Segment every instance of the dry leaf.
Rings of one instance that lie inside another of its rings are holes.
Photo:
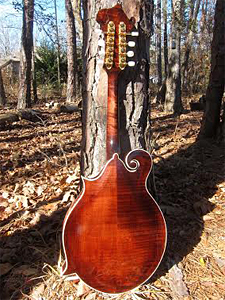
[[[77,297],[80,297],[86,294],[90,291],[90,289],[85,283],[80,280],[78,284],[77,291]]]
[[[85,298],[85,300],[95,300],[96,298],[96,293],[95,292],[93,293],[88,294]]]
[[[206,265],[204,258],[202,257],[200,257],[199,261],[201,266],[204,267],[205,267],[205,263]]]
[[[183,280],[183,275],[181,270],[176,264],[170,269],[169,274],[171,280],[170,281],[170,286],[173,293],[176,298],[177,296],[180,300],[181,297],[185,297],[189,296],[189,293],[185,284]]]
[[[25,196],[29,196],[30,194],[34,194],[35,190],[35,186],[33,182],[29,181],[27,181],[23,187],[23,192]]]
[[[43,284],[42,282],[39,286],[35,287],[34,288],[30,295],[28,296],[30,296],[32,300],[37,300],[44,299],[41,296],[41,294],[43,294],[45,286],[44,282]]]
[[[29,206],[28,199],[26,196],[22,195],[15,195],[14,200],[16,203],[17,208],[25,208]]]
[[[67,202],[68,201],[70,197],[71,191],[67,191],[67,193],[66,191],[61,202],[62,203]]]

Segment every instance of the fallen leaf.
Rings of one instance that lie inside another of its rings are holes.
[[[33,182],[29,181],[28,181],[24,184],[23,188],[23,192],[25,196],[29,196],[30,194],[34,194],[35,190],[35,184]]]
[[[64,203],[68,201],[70,197],[71,191],[67,191],[67,193],[66,191],[61,202],[62,203]]]
[[[180,300],[181,297],[185,297],[189,296],[189,293],[187,288],[183,280],[183,275],[181,269],[175,264],[169,271],[170,282],[170,286],[173,293],[176,298],[177,296]]]
[[[43,294],[45,286],[44,282],[43,284],[42,282],[39,286],[35,287],[34,288],[30,295],[29,295],[32,300],[36,300],[43,299],[41,296],[41,294]]]
[[[205,267],[205,261],[203,257],[200,257],[199,261],[201,266],[204,267]]]
[[[96,298],[96,293],[92,293],[88,294],[85,298],[85,300],[95,300]]]
[[[90,289],[85,283],[80,280],[78,284],[77,291],[77,297],[80,297],[86,294],[90,291]]]

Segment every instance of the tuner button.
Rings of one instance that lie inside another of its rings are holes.
[[[128,51],[127,54],[128,57],[133,57],[134,56],[134,52],[132,51]]]
[[[131,31],[131,36],[139,36],[139,32],[137,31],[133,31],[132,33]]]
[[[135,62],[133,61],[129,61],[128,64],[129,67],[134,67],[135,66]]]
[[[129,41],[128,44],[129,47],[135,47],[135,42],[133,41]]]
[[[103,47],[104,47],[105,43],[104,40],[100,39],[98,42],[98,46]]]

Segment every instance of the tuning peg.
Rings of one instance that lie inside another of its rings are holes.
[[[128,64],[128,66],[133,67],[135,66],[135,62],[133,61],[129,61]]]
[[[128,44],[129,47],[135,47],[135,42],[133,41],[129,41]]]
[[[133,57],[134,56],[134,52],[132,51],[128,51],[127,54],[128,57]]]
[[[131,36],[135,36],[135,37],[139,36],[139,32],[137,31],[133,31],[132,33],[131,31]]]
[[[101,40],[98,40],[98,46],[103,47],[105,46],[105,41],[103,39],[99,39]]]

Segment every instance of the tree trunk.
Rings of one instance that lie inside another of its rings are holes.
[[[60,46],[59,37],[58,22],[57,5],[57,0],[54,0],[55,19],[56,35],[57,52],[57,76],[58,84],[58,88],[60,88],[61,79],[60,64]]]
[[[216,5],[214,23],[213,38],[211,48],[211,71],[208,86],[206,93],[206,105],[201,129],[200,134],[205,137],[211,138],[216,136],[220,122],[221,103],[224,91],[225,77],[225,24],[224,20],[225,12],[225,0],[217,0]]]
[[[38,101],[37,86],[36,74],[35,65],[35,55],[34,48],[36,47],[33,47],[32,56],[32,81],[33,93],[33,97],[34,103],[37,103]]]
[[[31,107],[31,89],[32,71],[31,73],[32,67],[32,60],[33,38],[33,24],[34,4],[34,0],[23,0],[23,19],[22,36],[22,40],[20,60],[19,84],[18,103],[17,107],[20,109],[28,107]]]
[[[196,3],[194,11],[190,15],[190,18],[188,24],[187,38],[186,39],[185,50],[183,66],[182,86],[182,88],[184,91],[186,86],[187,88],[187,75],[189,58],[191,50],[193,37],[195,27],[200,6],[201,0],[197,0]],[[192,12],[192,10],[190,11]]]
[[[77,59],[76,40],[76,36],[75,23],[72,4],[70,0],[65,0],[66,13],[67,31],[67,97],[66,101],[69,102],[75,102],[76,98],[76,89],[77,63]]]
[[[73,10],[77,26],[76,29],[78,33],[77,34],[80,41],[82,41],[83,37],[83,30],[82,13],[82,0],[72,0],[72,2]]]
[[[171,27],[170,46],[169,60],[168,71],[168,75],[166,81],[166,91],[164,107],[165,112],[168,112],[177,114],[181,113],[182,109],[183,109],[181,99],[181,77],[180,54],[181,30],[180,26],[181,20],[182,0],[172,0],[172,23]]]
[[[5,106],[6,102],[6,98],[4,86],[2,75],[1,68],[0,70],[0,106]]]
[[[103,60],[100,60],[101,54],[98,44],[99,40],[103,38],[103,34],[99,28],[99,24],[96,21],[96,15],[99,9],[112,7],[118,2],[115,0],[111,1],[107,0],[94,1],[94,0],[83,1],[84,15],[84,49],[83,47],[84,67],[83,120],[82,162],[82,173],[86,176],[96,176],[106,163],[106,133],[107,91],[108,81],[106,72],[103,68]],[[150,145],[149,138],[149,108],[148,89],[149,67],[149,43],[152,30],[153,1],[145,0],[138,1],[134,0],[125,0],[121,3],[128,18],[135,17],[136,21],[136,26],[139,30],[139,36],[136,40],[135,53],[136,66],[132,69],[128,66],[120,75],[118,89],[119,116],[120,148],[120,157],[123,158],[131,149],[140,148],[149,149]]]
[[[164,67],[165,79],[167,78],[168,70],[168,45],[167,28],[167,13],[168,5],[167,0],[163,0],[163,24],[164,28],[163,31],[163,35],[164,49],[163,47],[164,55]]]
[[[162,36],[161,27],[161,0],[157,0],[157,4],[156,19],[156,30],[157,28],[156,34],[157,52],[157,64],[158,82],[158,87],[161,87],[162,83],[162,58],[161,51],[162,53],[161,44],[161,34]]]

